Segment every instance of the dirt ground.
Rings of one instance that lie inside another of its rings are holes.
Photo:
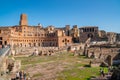
[[[17,61],[17,59],[21,60],[22,64],[22,66],[21,70],[23,70],[27,73],[27,77],[28,77],[32,80],[68,80],[67,78],[69,73],[69,71],[71,71],[70,74],[71,76],[75,76],[79,74],[76,74],[80,71],[78,70],[84,70],[85,68],[84,66],[89,64],[89,63],[91,59],[84,58],[83,56],[79,57],[81,56],[74,56],[70,53],[60,53],[55,55],[49,56],[36,56],[30,57],[16,58]],[[78,79],[76,80],[78,80],[80,76],[78,76]],[[70,79],[73,80],[75,79]],[[75,72],[74,70],[75,68]],[[68,73],[66,73],[67,71]]]

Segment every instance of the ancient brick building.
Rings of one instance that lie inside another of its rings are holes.
[[[80,35],[79,40],[80,42],[84,42],[89,38],[91,38],[92,41],[97,41],[99,37],[98,30],[99,32],[98,27],[94,26],[88,26],[86,27],[81,27],[80,30]]]
[[[119,42],[120,40],[120,33],[117,33],[117,34],[116,38],[117,36],[117,42]]]
[[[116,42],[117,40],[117,33],[113,32],[107,32],[108,42],[112,44]]]
[[[68,36],[69,34],[66,35],[65,30],[61,29],[58,29],[53,26],[49,26],[45,28],[44,29],[41,25],[35,26],[29,26],[28,23],[27,16],[26,14],[22,14],[20,17],[20,21],[18,26],[12,26],[4,27],[0,27],[0,45],[9,45],[23,47],[30,47],[35,46],[48,47],[52,46],[56,47],[60,47],[64,46],[69,45],[72,43],[72,37]],[[69,31],[69,30],[70,29],[66,30]]]
[[[27,16],[26,14],[22,14],[20,17],[20,20],[19,25],[15,26],[7,26],[0,27],[0,48],[2,44],[3,45],[10,45],[23,47],[38,46],[45,47],[56,46],[58,47],[71,45],[72,41],[74,43],[85,42],[90,38],[91,41],[107,41],[111,43],[113,43],[117,41],[120,41],[120,34],[109,32],[108,33],[103,30],[98,30],[100,29],[96,26],[87,26],[79,28],[78,28],[77,24],[76,26],[75,24],[71,30],[70,25],[66,25],[65,27],[61,28],[56,28],[53,26],[48,26],[44,28],[43,26],[39,24],[36,26],[29,26],[28,23]]]
[[[72,37],[72,39],[74,43],[78,43],[79,42],[79,38],[80,32],[79,34],[80,31],[77,25],[74,25],[70,32],[70,33]]]

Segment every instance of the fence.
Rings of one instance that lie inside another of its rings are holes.
[[[4,60],[5,56],[9,53],[10,49],[10,47],[8,45],[7,47],[0,49],[0,74],[2,74],[4,70],[3,69],[5,63]]]
[[[10,47],[8,46],[5,48],[0,49],[0,56],[4,54]]]

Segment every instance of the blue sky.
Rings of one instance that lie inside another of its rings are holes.
[[[107,32],[111,31],[112,32],[116,32],[120,33],[120,0],[0,0],[0,26],[10,26],[17,25],[19,24],[20,14],[24,13],[27,14],[28,18],[28,21],[29,25],[36,25],[39,23],[40,23],[44,26],[53,25],[57,27],[63,27],[68,24],[72,26],[74,25],[78,25],[79,27],[86,26],[99,26],[99,29],[102,30],[106,30]]]

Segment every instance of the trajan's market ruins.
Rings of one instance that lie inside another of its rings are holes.
[[[70,25],[66,25],[65,27],[61,28],[57,28],[51,25],[46,27],[44,27],[40,24],[39,24],[36,26],[29,26],[28,23],[27,16],[26,14],[22,14],[20,17],[20,20],[19,25],[13,26],[1,26],[0,29],[0,46],[11,45],[21,47],[31,47],[35,46],[46,47],[61,47],[71,45],[74,43],[83,43],[89,38],[91,38],[91,41],[97,41],[101,42],[102,41],[112,43],[116,43],[120,41],[120,34],[119,34],[112,32],[106,32],[103,30],[98,30],[100,29],[96,26],[90,26],[80,27],[80,28],[76,25],[75,24],[71,30]]]
[[[62,53],[62,51],[70,52],[77,56],[82,55],[92,59],[90,62],[90,66],[110,66],[114,64],[120,64],[120,33],[111,32],[107,32],[104,30],[99,30],[99,27],[95,26],[87,26],[79,27],[76,25],[75,24],[72,28],[70,25],[65,25],[65,27],[59,27],[59,28],[52,25],[45,27],[44,27],[40,24],[39,24],[36,26],[31,26],[28,24],[27,15],[25,14],[21,14],[20,19],[19,25],[11,26],[0,26],[0,56],[3,56],[0,58],[1,64],[1,69],[4,73],[6,71],[11,64],[12,62],[14,66],[11,71],[14,72],[15,72],[20,69],[21,65],[21,62],[19,61],[10,60],[5,56],[12,55],[14,59],[15,55],[16,56],[20,56],[24,55],[28,56],[33,55],[38,55],[42,56],[43,55],[45,56],[54,55],[58,53]],[[50,79],[53,80],[55,79]]]

